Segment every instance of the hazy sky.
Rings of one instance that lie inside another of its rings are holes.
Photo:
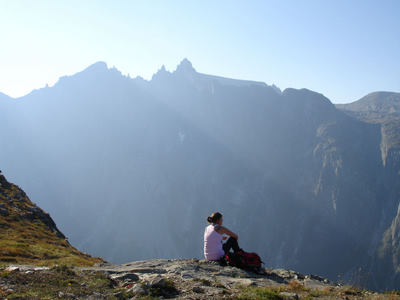
[[[199,72],[235,78],[263,81],[269,84],[274,83],[282,89],[289,87],[300,88],[305,87],[322,93],[336,103],[353,101],[372,91],[381,90],[400,91],[400,0],[352,1],[329,0],[311,1],[246,1],[225,1],[221,0],[205,1],[127,1],[80,1],[0,0],[0,91],[14,97],[21,96],[36,88],[54,84],[60,76],[73,74],[100,60],[132,76],[139,75],[148,79],[164,64],[168,70],[174,70],[181,60],[187,57]]]

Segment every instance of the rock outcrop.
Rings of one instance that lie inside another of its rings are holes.
[[[93,270],[107,272],[114,279],[120,281],[122,285],[132,285],[128,288],[143,295],[151,293],[151,288],[155,286],[165,286],[171,280],[174,284],[175,289],[174,293],[182,298],[208,299],[213,298],[224,298],[224,296],[231,296],[239,293],[241,288],[250,286],[259,287],[270,287],[282,285],[288,285],[292,282],[295,281],[306,289],[323,289],[329,287],[337,287],[338,285],[318,276],[310,275],[303,275],[294,271],[282,269],[264,269],[261,274],[229,266],[222,266],[216,262],[194,259],[153,259],[151,260],[141,261],[115,266],[108,266],[88,268],[80,268],[83,270]],[[130,279],[132,274],[137,275],[133,280]],[[173,294],[164,296],[175,296]]]
[[[21,297],[28,295],[32,298],[93,299],[205,299],[264,300],[273,299],[278,300],[317,299],[400,299],[400,295],[393,293],[384,295],[350,286],[344,286],[314,275],[304,275],[290,270],[266,268],[257,273],[227,266],[222,266],[215,262],[195,259],[151,259],[153,260],[138,261],[120,265],[108,265],[80,268],[57,267],[53,268],[39,268],[30,266],[18,265],[10,266],[0,271],[0,296],[13,298],[17,294]]]
[[[64,235],[57,227],[50,215],[33,203],[21,188],[7,181],[7,180],[0,170],[0,263],[25,263],[45,265],[47,264],[64,263],[83,265],[94,265],[92,264],[104,261],[99,258],[94,258],[87,254],[81,252],[71,246]]]
[[[15,218],[19,218],[30,222],[37,223],[41,222],[46,226],[48,230],[52,232],[58,237],[62,239],[67,239],[64,235],[57,227],[50,215],[32,203],[28,198],[24,191],[18,187],[8,182],[0,170],[0,199],[4,202],[0,204],[0,213],[3,217],[7,217],[11,215]]]
[[[361,275],[368,286],[383,289],[400,287],[400,248],[399,244],[400,230],[400,201],[399,197],[400,193],[400,93],[388,92],[374,92],[353,103],[337,105],[337,107],[347,114],[365,123],[376,124],[381,132],[380,137],[380,147],[382,163],[384,167],[378,180],[382,181],[380,195],[383,204],[380,209],[380,213],[382,217],[379,225],[381,228],[382,235],[376,237],[376,252],[372,255],[373,259],[368,264],[368,272],[374,276]]]

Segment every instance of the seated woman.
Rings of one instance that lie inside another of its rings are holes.
[[[238,243],[238,235],[234,233],[225,227],[222,226],[223,220],[222,214],[218,212],[214,212],[211,216],[207,217],[207,221],[211,224],[205,228],[204,239],[204,255],[207,260],[219,261],[221,258],[232,249],[235,253],[240,250]],[[222,245],[222,240],[224,240],[228,237],[222,235],[224,234],[229,235],[229,239]]]

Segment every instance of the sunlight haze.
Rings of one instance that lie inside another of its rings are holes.
[[[20,97],[47,84],[52,85],[62,76],[76,73],[97,61],[105,61],[109,67],[114,66],[123,73],[148,79],[163,65],[172,72],[183,58],[188,58],[199,72],[233,78],[263,81],[269,84],[275,84],[283,90],[288,87],[301,88],[305,87],[322,93],[335,103],[355,101],[371,91],[385,90],[400,91],[399,60],[400,46],[400,1],[200,1],[11,1],[1,0],[0,5],[0,33],[2,37],[2,45],[0,49],[0,92],[13,97]]]

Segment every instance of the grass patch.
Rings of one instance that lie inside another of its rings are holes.
[[[242,290],[236,298],[238,300],[280,300],[284,299],[274,288],[264,287],[247,287]]]
[[[203,285],[207,286],[211,286],[212,284],[212,282],[210,280],[202,278],[193,278],[193,281],[201,283]]]
[[[349,287],[340,288],[328,287],[320,289],[313,289],[305,287],[301,282],[296,280],[290,282],[286,285],[273,286],[269,287],[265,287],[243,286],[239,287],[240,293],[236,299],[242,300],[246,299],[251,300],[280,299],[284,299],[286,298],[280,294],[284,292],[294,293],[298,295],[299,299],[305,300],[318,298],[325,299],[345,299],[346,297],[353,300],[353,297],[360,299],[364,298],[365,295],[361,292],[357,294],[352,294],[357,291],[357,288],[354,290]],[[381,298],[384,299],[390,299],[388,298]]]
[[[334,294],[334,289],[332,288],[326,288],[322,289],[310,289],[307,291],[309,296],[315,298],[316,298],[320,297]]]
[[[287,289],[288,289],[294,292],[304,291],[309,290],[304,286],[305,285],[297,280],[291,280],[288,284]]]
[[[154,286],[150,287],[149,292],[150,296],[155,297],[165,296],[168,297],[179,294],[178,290],[177,290],[174,282],[168,278],[163,278],[163,284],[161,285]]]
[[[352,286],[345,286],[341,289],[341,293],[343,293],[345,295],[358,296],[362,294],[363,292],[363,290],[358,287]]]
[[[215,278],[213,278],[212,286],[219,288],[225,289],[227,287],[220,282],[220,281]]]
[[[13,285],[14,292],[8,293],[1,291],[1,298],[15,299],[22,298],[46,299],[67,298],[86,298],[92,295],[97,295],[94,293],[99,293],[107,299],[129,299],[134,296],[125,289],[113,285],[113,281],[103,273],[99,272],[81,271],[77,271],[68,266],[58,266],[47,270],[35,271],[28,273],[16,271],[9,272],[1,277],[2,282]]]
[[[387,295],[391,295],[400,296],[400,291],[394,290],[392,291],[386,291],[382,294]]]
[[[39,215],[34,213],[38,209],[20,189],[16,186],[11,184],[9,188],[2,191],[7,194],[7,198],[0,194],[0,203],[7,211],[9,215],[0,217],[0,264],[26,264],[44,266],[63,265],[91,266],[97,263],[105,262],[100,258],[95,258],[79,251],[68,243],[64,238],[60,237],[47,226]],[[14,197],[18,197],[18,200],[12,201]]]

